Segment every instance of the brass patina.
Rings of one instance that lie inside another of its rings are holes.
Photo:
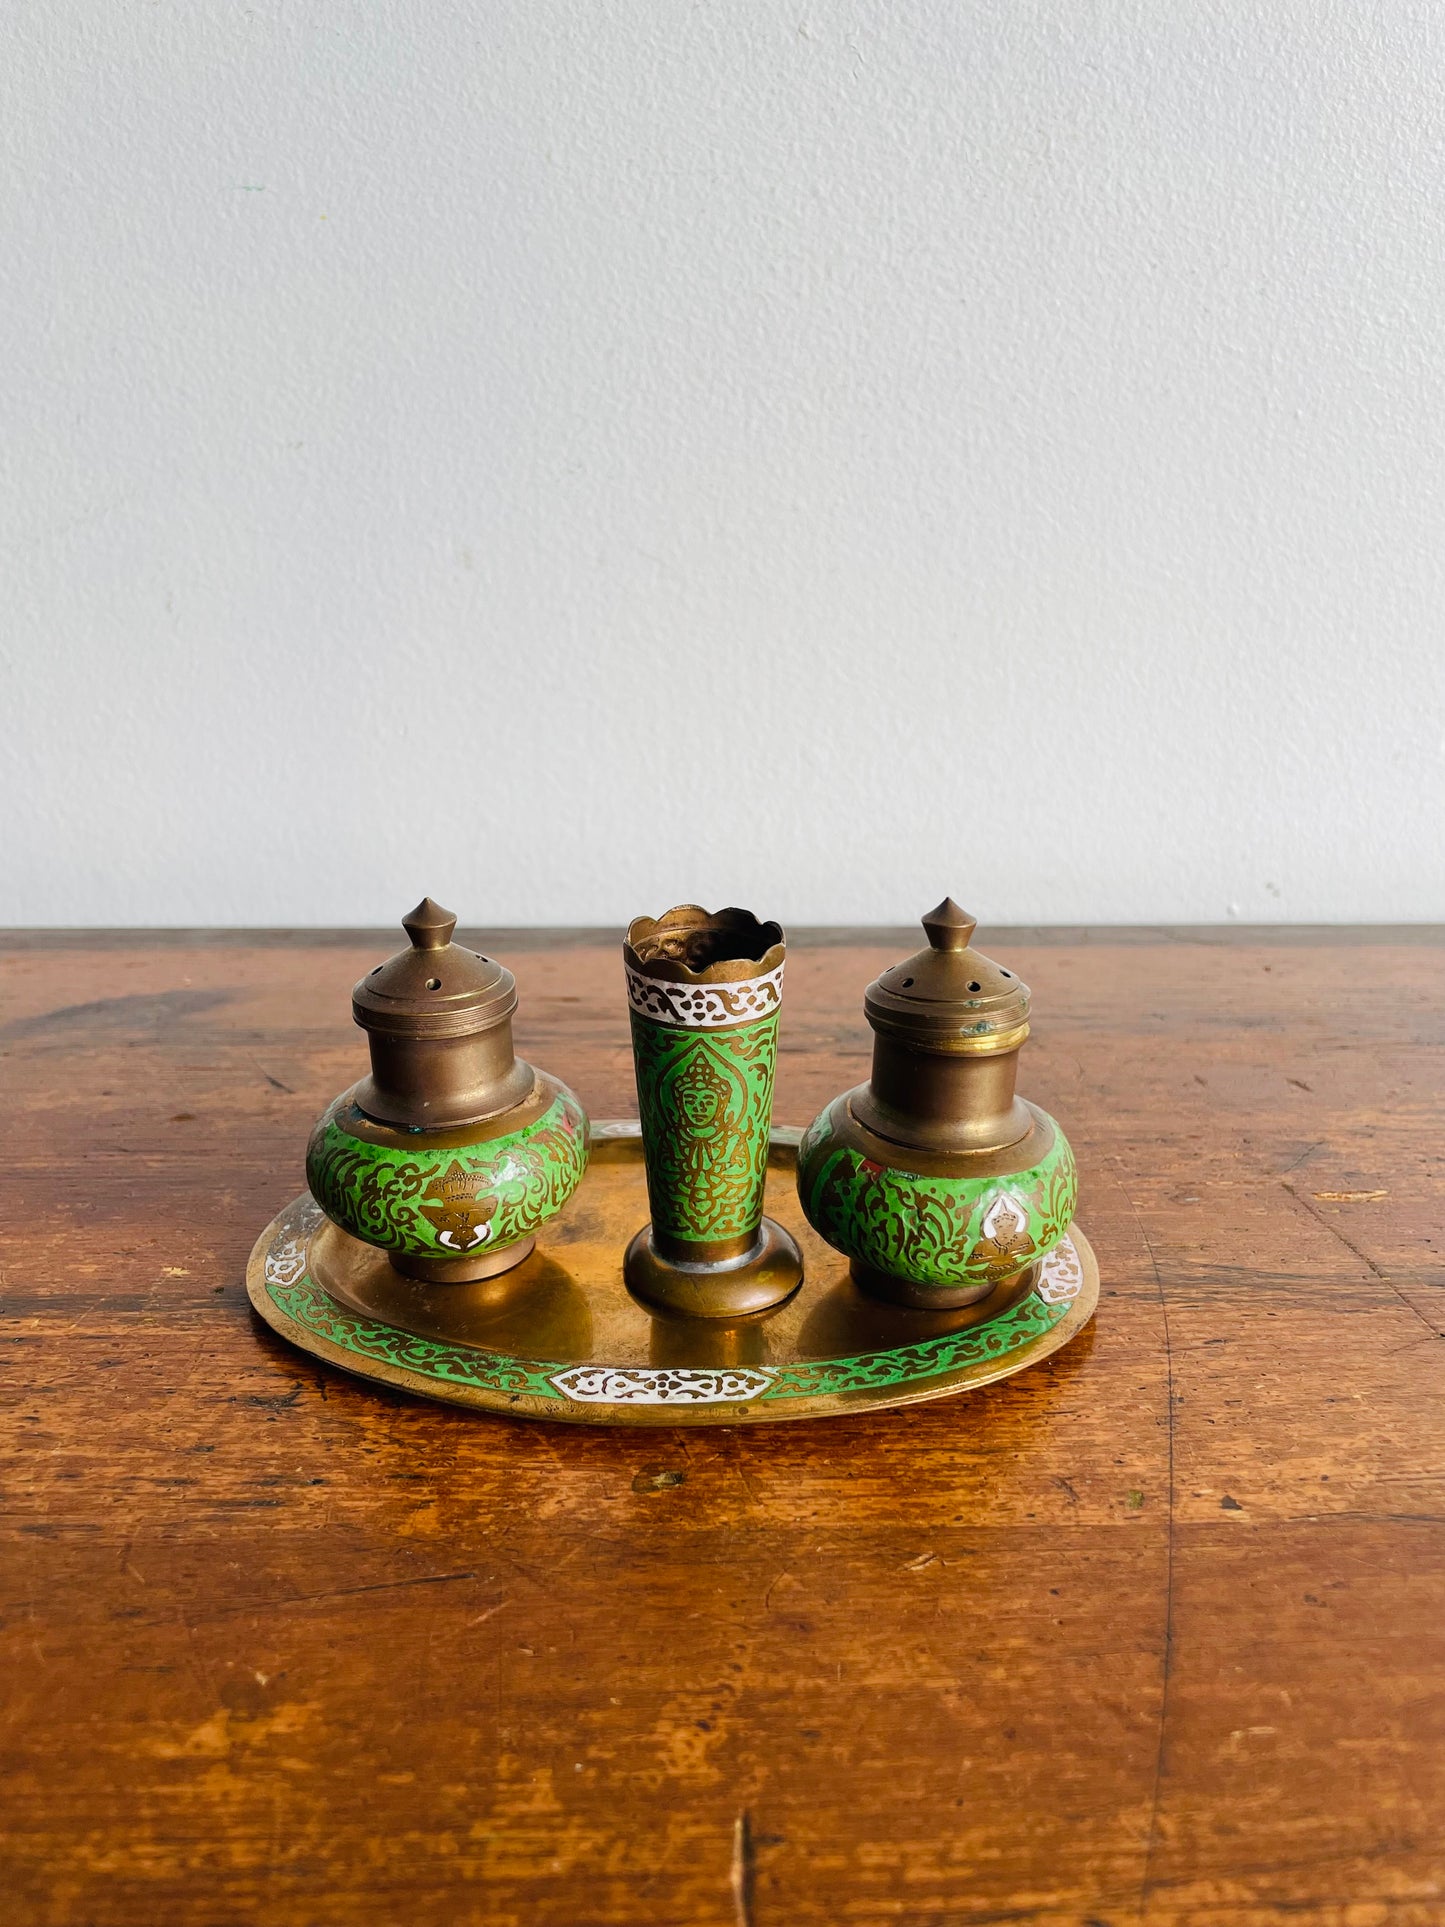
[[[402,922],[411,944],[364,976],[352,989],[353,1016],[367,1034],[373,1070],[356,1095],[366,1113],[382,1123],[430,1130],[483,1122],[515,1108],[532,1094],[535,1073],[514,1053],[511,1020],[517,1005],[516,979],[504,966],[452,941],[457,918],[426,897]]]
[[[675,907],[659,918],[637,917],[629,926],[624,949],[625,961],[663,981],[734,983],[782,968],[787,948],[782,926],[774,921],[763,921],[750,911],[732,907],[709,913],[700,905],[688,904]]]
[[[1015,1145],[1031,1131],[1031,1112],[1015,1095],[1018,1053],[1027,1036],[1031,993],[1019,978],[970,946],[977,922],[948,897],[922,920],[929,946],[882,973],[864,992],[865,1015],[875,1034],[870,1083],[852,1100],[852,1112],[863,1127],[899,1145],[932,1151],[980,1153]]]

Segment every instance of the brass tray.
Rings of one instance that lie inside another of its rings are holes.
[[[1042,1263],[980,1304],[951,1312],[915,1312],[874,1301],[852,1284],[846,1260],[821,1241],[803,1219],[793,1186],[799,1130],[773,1130],[765,1209],[797,1237],[805,1258],[805,1280],[793,1298],[771,1313],[735,1324],[652,1314],[631,1298],[622,1281],[621,1253],[648,1215],[639,1126],[634,1122],[595,1122],[589,1172],[569,1206],[543,1229],[534,1252],[509,1274],[475,1284],[429,1285],[400,1277],[383,1252],[358,1242],[326,1220],[308,1194],[294,1202],[261,1233],[248,1263],[247,1288],[254,1309],[276,1332],[316,1358],[361,1377],[433,1399],[523,1417],[593,1425],[687,1426],[752,1424],[836,1415],[934,1399],[1010,1376],[1061,1349],[1095,1312],[1099,1286],[1095,1256],[1077,1225]]]

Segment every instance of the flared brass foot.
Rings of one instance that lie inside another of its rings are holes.
[[[624,1260],[624,1279],[632,1296],[650,1309],[696,1317],[733,1319],[774,1309],[789,1300],[803,1281],[803,1260],[797,1243],[781,1225],[764,1216],[754,1248],[736,1259],[705,1265],[678,1264],[660,1256],[654,1246],[651,1225],[644,1226],[631,1241]]]
[[[536,1241],[534,1236],[480,1256],[442,1259],[417,1255],[391,1254],[392,1267],[406,1277],[432,1284],[469,1283],[499,1276],[523,1262],[534,1250]]]
[[[850,1263],[850,1273],[855,1284],[872,1298],[918,1310],[951,1310],[979,1303],[997,1293],[1014,1290],[1035,1267],[1030,1267],[1009,1277],[954,1288],[917,1285],[909,1280],[888,1275],[855,1259]]]

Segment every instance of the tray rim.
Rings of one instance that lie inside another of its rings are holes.
[[[1082,1282],[1061,1316],[1047,1328],[998,1353],[938,1372],[842,1390],[710,1399],[704,1403],[604,1401],[596,1398],[555,1397],[450,1379],[352,1349],[293,1317],[274,1297],[266,1267],[278,1244],[304,1235],[307,1243],[324,1216],[307,1191],[278,1212],[255,1241],[247,1265],[247,1294],[256,1313],[267,1326],[304,1353],[355,1378],[440,1403],[548,1423],[631,1428],[669,1428],[790,1422],[913,1405],[995,1383],[1040,1362],[1066,1346],[1092,1320],[1099,1294],[1098,1260],[1076,1221],[1065,1234],[1078,1260]],[[593,1161],[629,1161],[640,1154],[640,1127],[636,1120],[600,1120],[592,1123]],[[769,1164],[775,1168],[795,1166],[800,1127],[778,1126],[771,1133]],[[358,1320],[355,1310],[330,1296],[303,1264],[287,1288],[307,1283],[340,1317]],[[565,1369],[634,1376],[651,1368],[590,1361]],[[907,1344],[825,1360],[798,1361],[798,1365],[825,1366],[907,1350]],[[373,1319],[372,1326],[403,1341],[425,1343],[404,1328]],[[999,1311],[1000,1319],[1017,1313],[1038,1299],[1036,1287]],[[547,1362],[516,1357],[521,1369]],[[615,1289],[625,1293],[619,1262]],[[966,1329],[984,1333],[993,1320]]]

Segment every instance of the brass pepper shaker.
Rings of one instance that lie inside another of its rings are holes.
[[[388,1251],[398,1271],[431,1282],[462,1282],[493,1276],[521,1262],[532,1251],[535,1231],[567,1201],[586,1167],[589,1128],[581,1106],[566,1086],[515,1056],[510,1023],[518,1002],[515,978],[504,966],[452,941],[456,918],[427,897],[402,921],[410,945],[371,971],[353,989],[353,1019],[367,1032],[372,1072],[331,1104],[313,1129],[307,1157],[308,1183],[322,1208],[345,1232]]]
[[[1077,1175],[1068,1142],[1052,1117],[1015,1094],[1019,1050],[1029,1034],[1030,992],[1015,974],[970,947],[976,921],[948,898],[922,920],[929,946],[880,975],[865,991],[865,1015],[875,1034],[871,1079],[827,1106],[805,1133],[799,1149],[798,1190],[805,1213],[820,1235],[850,1258],[855,1282],[873,1294],[916,1307],[965,1306],[1018,1279],[1062,1239],[1074,1214]]]

